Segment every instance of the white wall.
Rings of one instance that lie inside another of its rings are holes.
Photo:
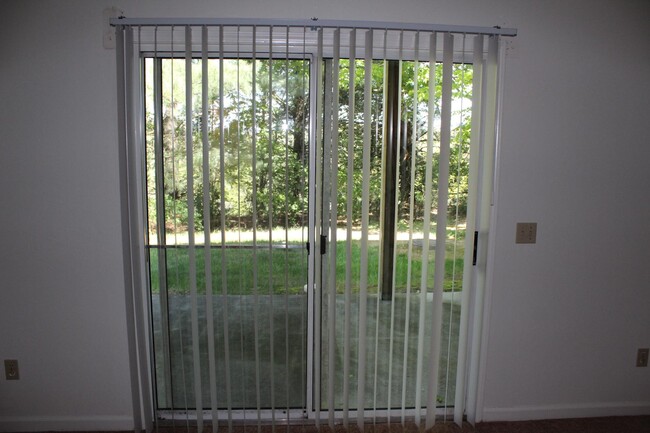
[[[0,359],[19,359],[21,380],[12,382],[0,379],[0,430],[105,427],[109,429],[128,428],[132,423],[129,381],[121,249],[116,142],[116,102],[114,54],[103,50],[99,30],[102,6],[90,4],[77,8],[75,4],[7,2],[0,5],[0,182],[3,189],[0,207],[0,232],[3,245],[0,249]]]
[[[519,34],[507,59],[492,284],[488,299],[489,331],[484,361],[483,416],[485,420],[638,413],[650,413],[650,369],[634,368],[636,348],[650,346],[650,199],[650,133],[650,25],[650,3],[644,0],[473,1],[469,0],[312,0],[193,2],[186,4],[169,1],[91,1],[2,1],[0,17],[0,234],[0,359],[15,358],[20,361],[21,381],[0,381],[0,430],[129,429],[132,425],[120,235],[114,52],[102,49],[101,13],[105,7],[117,5],[129,16],[203,16],[359,19],[518,27]],[[538,221],[538,244],[514,245],[514,230],[516,221]]]
[[[650,136],[647,129],[650,119],[650,2],[568,2],[537,2],[546,6],[521,10],[516,23],[521,32],[515,43],[519,52],[507,61],[498,213],[485,388],[484,419],[504,419],[636,413],[650,413],[650,370],[634,367],[636,348],[650,346],[650,245],[650,171],[646,165],[650,154]],[[538,221],[538,243],[532,246],[513,244],[515,222]]]

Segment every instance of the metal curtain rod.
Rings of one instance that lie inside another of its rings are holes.
[[[517,36],[517,29],[511,28],[472,26],[411,23],[385,22],[342,20],[322,20],[315,18],[304,20],[229,18],[132,18],[120,17],[109,19],[112,26],[215,26],[223,25],[232,26],[277,26],[323,28],[350,28],[392,30],[405,30],[439,32],[509,36]]]

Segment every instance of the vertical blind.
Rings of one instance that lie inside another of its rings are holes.
[[[153,378],[133,376],[134,411],[150,417],[149,401],[174,422],[233,423],[288,422],[312,418],[317,425],[385,420],[412,421],[429,429],[439,415],[473,419],[476,406],[482,310],[496,134],[499,34],[508,32],[440,31],[411,27],[259,23],[175,23],[117,20],[123,208],[128,298],[133,300],[132,369],[151,367]],[[141,349],[150,338],[153,351]],[[153,385],[152,398],[147,397],[148,382]],[[147,334],[145,318],[154,323]]]

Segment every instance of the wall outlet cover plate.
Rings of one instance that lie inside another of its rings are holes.
[[[639,367],[647,367],[648,365],[648,360],[650,352],[650,349],[646,348],[639,348],[637,352],[637,357],[636,366]]]
[[[19,378],[18,360],[5,360],[4,363],[6,380],[18,380]]]

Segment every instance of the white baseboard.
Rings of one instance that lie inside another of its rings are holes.
[[[68,417],[60,416],[26,416],[22,417],[0,416],[0,432],[33,432],[56,431],[122,431],[133,430],[134,423],[132,417],[124,416],[96,416],[76,417],[72,416]]]
[[[537,406],[521,406],[502,408],[483,408],[482,422],[503,421],[518,421],[548,419],[621,416],[650,415],[650,401],[645,402],[612,402],[557,405]]]

